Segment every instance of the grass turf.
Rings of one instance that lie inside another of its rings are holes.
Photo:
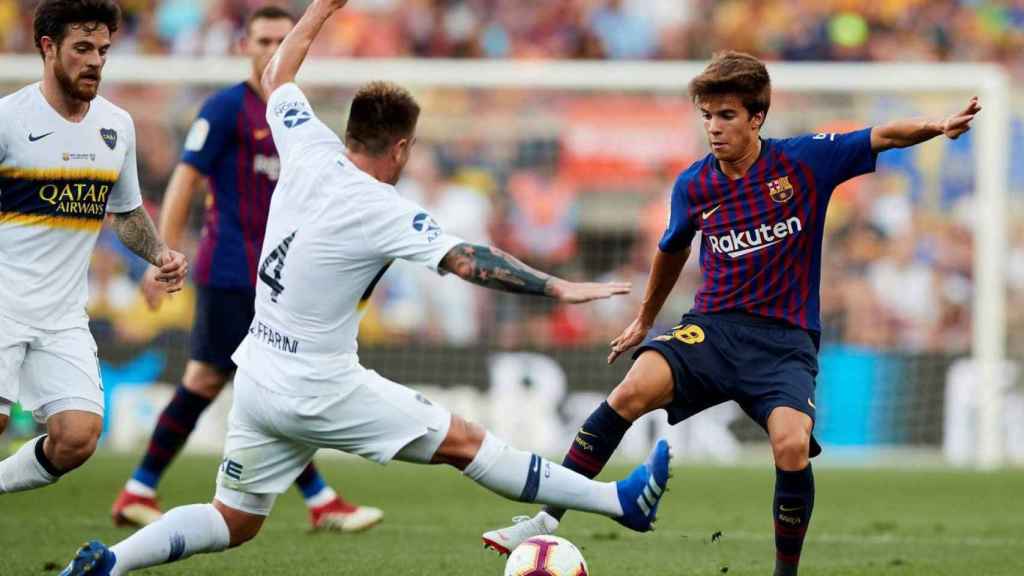
[[[354,460],[322,459],[320,463],[327,479],[349,498],[386,509],[385,523],[362,535],[309,534],[305,509],[294,489],[279,499],[272,517],[254,542],[222,554],[198,556],[176,564],[139,573],[159,575],[443,575],[485,576],[502,574],[503,561],[481,547],[479,533],[508,523],[512,515],[536,509],[495,497],[449,469],[394,464],[386,468]],[[1024,575],[1024,471],[983,474],[949,471],[819,469],[816,473],[818,491],[815,512],[803,557],[802,574],[836,576],[901,575]],[[769,513],[774,475],[772,469],[679,467],[663,503],[656,533],[634,534],[603,518],[584,514],[568,515],[560,533],[582,547],[593,575],[770,575],[774,552]],[[99,538],[110,544],[131,533],[111,526],[108,508],[137,458],[101,454],[55,486],[36,491],[0,497],[0,575],[55,574],[84,539]],[[217,460],[187,456],[174,464],[160,487],[164,506],[209,501]],[[606,472],[607,479],[626,471],[620,469]]]

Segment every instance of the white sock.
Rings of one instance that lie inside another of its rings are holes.
[[[44,465],[37,456],[37,449],[41,454],[42,443],[47,435],[43,435],[28,441],[17,452],[0,462],[0,494],[24,491],[52,484],[59,479],[59,474],[53,474],[52,465],[48,462]],[[48,465],[52,471],[46,470]]]
[[[329,486],[326,486],[317,493],[317,494],[309,498],[304,498],[307,508],[316,508],[324,505],[334,500],[337,496],[336,492]]]
[[[110,548],[117,560],[111,576],[119,576],[130,571],[176,561],[198,553],[222,551],[228,547],[230,540],[228,527],[220,513],[210,504],[197,504],[174,508],[167,512],[157,521],[141,529],[128,538]]]
[[[562,508],[592,512],[612,517],[623,515],[615,484],[593,481],[575,472],[530,453],[513,448],[487,432],[479,452],[463,473],[481,485],[507,498],[524,502],[535,502]]]
[[[125,487],[126,491],[137,496],[152,498],[156,498],[156,493],[155,489],[140,482],[132,478],[127,481]]]

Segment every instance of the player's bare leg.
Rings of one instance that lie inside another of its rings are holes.
[[[82,465],[93,453],[102,428],[102,417],[88,411],[68,410],[54,414],[47,419],[47,433],[25,443],[15,454],[0,462],[0,493],[15,492],[41,487],[55,482],[64,474]],[[7,426],[8,417],[3,416],[3,429]]]
[[[809,459],[811,432],[814,425],[810,416],[792,408],[780,407],[773,410],[768,418],[767,427],[777,470],[773,511],[776,546],[777,551],[776,558],[775,576],[796,576],[803,543],[813,509],[815,493],[812,468]]]
[[[674,394],[674,383],[671,369],[660,353],[648,350],[640,355],[623,380],[613,391],[606,402],[595,410],[580,429],[561,465],[590,478],[596,477],[604,467],[632,423],[640,417],[671,402]],[[512,526],[484,533],[482,537],[485,546],[506,554],[520,543],[533,536],[554,533],[566,510],[549,506],[533,517],[521,516],[515,518]]]
[[[112,517],[116,525],[144,526],[160,518],[161,513],[156,494],[157,486],[164,472],[184,445],[201,415],[222,391],[233,374],[211,363],[189,360],[182,381],[172,400],[161,414],[143,460],[112,506]],[[326,482],[311,462],[295,482],[304,498],[313,528],[342,532],[357,532],[371,528],[381,521],[383,514],[378,508],[355,505],[343,499]]]

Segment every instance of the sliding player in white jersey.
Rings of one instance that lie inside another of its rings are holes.
[[[86,273],[94,244],[107,213],[119,237],[132,251],[161,269],[157,275],[169,292],[179,291],[187,270],[183,256],[167,249],[142,205],[137,174],[134,125],[129,115],[97,94],[108,48],[120,18],[120,10],[112,0],[43,0],[34,16],[35,42],[44,61],[43,80],[0,99],[0,353],[0,434],[6,429],[12,404],[18,402],[48,428],[46,434],[30,441],[0,464],[0,494],[46,486],[86,461],[93,452],[102,427],[103,397],[95,343],[88,329]]]
[[[605,515],[636,531],[649,531],[668,478],[669,454],[667,442],[659,442],[648,461],[619,483],[596,482],[535,455],[517,449],[405,387],[360,366],[355,350],[361,305],[393,259],[407,259],[490,288],[580,303],[628,292],[628,284],[573,283],[543,274],[491,247],[469,244],[446,234],[424,209],[398,195],[394,188],[414,142],[419,107],[406,90],[388,83],[372,83],[359,91],[352,104],[345,144],[316,117],[301,89],[291,83],[320,27],[346,0],[315,0],[278,50],[262,78],[269,97],[267,115],[283,168],[272,199],[259,272],[255,316],[248,335],[234,356],[239,373],[214,503],[175,508],[126,540],[108,548],[95,540],[82,548],[63,574],[114,575],[238,545],[256,536],[279,493],[286,490],[319,448],[334,448],[384,464],[393,459],[411,462],[450,464],[481,485],[510,499],[548,503]]]

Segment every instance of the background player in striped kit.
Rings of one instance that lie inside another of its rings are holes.
[[[231,356],[247,332],[254,313],[256,261],[261,251],[271,196],[278,179],[280,163],[266,118],[266,97],[260,85],[260,77],[269,60],[295,22],[293,15],[273,5],[259,8],[250,15],[240,48],[252,61],[252,75],[247,80],[215,94],[206,101],[185,142],[183,156],[170,181],[161,212],[160,227],[170,246],[180,247],[193,193],[206,178],[210,198],[193,276],[198,288],[195,321],[191,336],[191,355],[181,384],[161,414],[144,457],[112,506],[112,518],[117,525],[146,525],[161,516],[155,492],[165,470],[184,445],[201,415],[236,371]],[[312,461],[295,481],[308,507],[312,527],[350,532],[368,529],[380,521],[383,513],[377,508],[356,506],[342,499],[324,480]],[[151,306],[158,307],[163,296],[152,268],[143,280],[143,289]]]
[[[90,333],[86,311],[88,262],[107,213],[119,238],[133,252],[153,264],[160,290],[179,291],[187,273],[185,258],[164,245],[142,204],[137,173],[135,131],[131,116],[97,94],[112,37],[120,22],[120,10],[112,0],[43,0],[34,15],[34,38],[44,65],[43,80],[0,99],[0,352],[0,434],[6,429],[12,404],[18,402],[48,428],[46,434],[30,441],[0,464],[0,494],[32,489],[56,482],[60,476],[84,463],[92,455],[102,428],[104,401],[96,345]]]
[[[657,336],[638,349],[631,371],[582,426],[562,464],[593,478],[599,473],[634,420],[656,409],[666,408],[670,423],[676,423],[712,406],[733,399],[768,432],[777,469],[773,513],[775,527],[777,576],[795,575],[815,496],[810,458],[821,451],[812,435],[815,411],[814,394],[820,326],[819,299],[822,237],[827,206],[834,188],[845,180],[873,171],[877,153],[894,148],[911,146],[941,135],[954,139],[966,131],[980,108],[975,98],[962,111],[942,120],[905,120],[843,134],[825,133],[786,139],[762,139],[759,135],[769,109],[772,86],[763,63],[746,54],[729,52],[718,55],[690,85],[690,94],[701,115],[711,153],[682,172],[672,191],[670,221],[654,260],[641,310],[636,318],[611,344],[610,362],[645,339],[689,255],[696,230],[702,231],[700,259],[703,281],[691,310],[671,332]],[[530,536],[554,531],[564,511],[549,509],[515,525],[483,534],[484,544],[505,553]]]

